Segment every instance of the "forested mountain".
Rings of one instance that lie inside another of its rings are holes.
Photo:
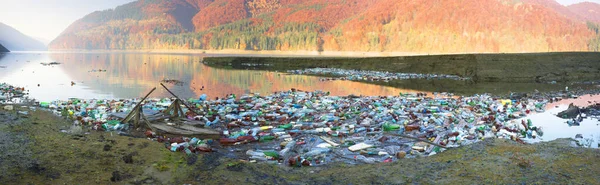
[[[46,46],[38,40],[32,38],[5,24],[0,23],[0,42],[6,48],[13,51],[36,51],[47,50]]]
[[[9,50],[5,48],[1,43],[0,46],[0,53],[5,52],[11,52]]]
[[[568,9],[582,17],[584,20],[593,22],[598,23],[600,23],[600,4],[593,3],[587,2],[583,2],[581,3],[575,4],[568,6]]]
[[[572,11],[573,7],[565,7],[552,0],[339,0],[175,0],[168,1],[156,0],[140,0],[109,10],[94,12],[73,23],[60,36],[50,43],[50,49],[193,49],[216,50],[229,49],[252,50],[274,50],[291,51],[296,50],[319,51],[383,51],[447,53],[456,52],[532,52],[597,50],[599,45],[597,26],[593,14],[581,15]]]

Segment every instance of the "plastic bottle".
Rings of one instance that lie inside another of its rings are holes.
[[[263,154],[265,153],[261,151],[249,150],[245,153],[248,155],[253,156],[263,156],[263,157],[267,155]]]
[[[366,131],[366,128],[365,127],[362,127],[355,129],[355,133],[357,133],[361,132]]]
[[[383,124],[383,130],[385,131],[389,131],[396,130],[400,129],[400,125],[396,124],[391,124],[386,122],[386,123]]]
[[[189,145],[193,146],[198,145],[199,139],[195,137],[191,139],[190,139],[189,143],[188,141]]]
[[[273,140],[275,137],[270,135],[264,135],[266,136],[261,136],[259,140],[261,142],[265,142]]]
[[[312,149],[312,150],[308,152],[303,155],[305,158],[312,157],[322,154],[328,153],[331,150],[328,148],[316,148]]]
[[[265,154],[263,153],[265,152],[259,151],[249,150],[245,153],[250,156],[250,159],[252,159],[260,161],[266,161],[268,160]]]
[[[286,158],[289,152],[295,147],[296,143],[296,141],[292,140],[290,141],[286,144],[286,145],[279,153],[279,155],[285,158]]]
[[[284,129],[282,128],[274,128],[272,129],[271,130],[272,133],[284,132]]]
[[[263,151],[264,155],[268,157],[268,158],[277,159],[279,158],[279,153],[274,151]]]
[[[364,163],[371,164],[375,163],[375,159],[373,158],[369,158],[362,155],[359,155],[355,156],[355,159]]]
[[[289,124],[279,125],[278,128],[287,129],[285,130],[290,129],[291,129],[293,125],[290,123]]]

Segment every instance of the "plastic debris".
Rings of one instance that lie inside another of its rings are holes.
[[[163,83],[171,84],[174,85],[181,86],[185,83],[183,81],[172,79],[164,79],[160,81]]]
[[[20,87],[16,87],[5,83],[0,83],[0,104],[6,104],[19,103],[28,99],[27,94],[28,96],[27,90],[26,92],[25,88]]]
[[[62,63],[56,62],[51,62],[47,63],[41,62],[43,63],[39,63],[42,64],[44,66],[50,66],[59,65]]]
[[[362,150],[373,147],[373,146],[368,144],[362,143],[360,143],[349,147],[348,150],[352,151],[353,152]]]
[[[470,78],[453,75],[433,74],[402,73],[398,73],[377,71],[355,70],[342,69],[334,68],[308,68],[310,69],[296,70],[291,70],[287,73],[298,74],[327,75],[337,76],[338,77],[321,78],[322,81],[327,80],[354,80],[377,81],[384,81],[413,79],[445,79],[462,80],[466,80],[470,79]]]
[[[325,91],[306,92],[293,89],[289,91],[277,92],[271,95],[248,94],[241,96],[231,95],[209,101],[205,95],[187,101],[187,105],[197,110],[191,111],[185,106],[181,107],[187,119],[201,122],[200,126],[217,130],[223,135],[217,141],[207,140],[200,144],[198,139],[185,137],[168,138],[148,131],[144,135],[165,145],[167,149],[189,154],[222,150],[229,156],[252,161],[282,163],[292,166],[318,166],[334,162],[363,163],[391,162],[405,158],[434,155],[450,148],[470,144],[488,138],[503,138],[521,142],[523,138],[542,137],[543,131],[528,120],[521,119],[529,113],[542,111],[547,100],[521,99],[497,99],[488,95],[476,95],[468,97],[435,96],[430,98],[422,94],[403,94],[396,96],[344,96],[331,96]],[[98,130],[125,131],[130,128],[129,124],[121,124],[111,115],[128,113],[138,103],[139,99],[101,100],[88,100],[70,99],[66,101],[40,102],[39,106],[53,111],[58,115],[80,120],[82,125],[91,125]],[[173,103],[173,99],[149,99],[142,103],[145,114],[151,115],[164,110]]]

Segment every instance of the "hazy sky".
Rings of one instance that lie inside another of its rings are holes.
[[[94,11],[101,10],[110,9],[136,0],[0,0],[0,22],[8,25],[20,31],[25,34],[36,38],[40,38],[50,42],[57,36],[67,27],[76,20]]]
[[[96,10],[103,10],[113,8],[119,5],[134,1],[136,0],[0,0],[2,2],[0,8],[0,22],[13,27],[25,34],[36,38],[40,38],[50,42],[57,36],[67,27],[76,20]],[[600,3],[600,0],[557,0],[560,4],[568,5],[584,1]]]
[[[560,3],[560,4],[567,5],[573,4],[581,2],[586,2],[584,1],[591,2],[600,3],[600,0],[554,0],[556,1]]]

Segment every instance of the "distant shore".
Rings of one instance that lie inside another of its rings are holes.
[[[411,52],[373,52],[351,51],[322,51],[324,52],[302,50],[296,51],[286,51],[264,50],[260,51],[248,50],[240,50],[228,49],[226,50],[55,50],[41,51],[39,52],[60,53],[137,53],[160,54],[182,54],[205,55],[248,56],[256,55],[257,56],[308,56],[313,57],[317,56],[336,57],[373,57],[396,56],[409,56],[430,55],[434,54]],[[444,53],[436,53],[436,55],[446,54]]]
[[[179,50],[181,49],[173,50],[85,50],[76,49],[72,50],[59,50],[37,51],[16,51],[17,53],[22,52],[38,52],[61,53],[139,53],[162,54],[186,54],[209,55],[224,55],[228,56],[232,55],[249,56],[255,55],[262,56],[295,56],[299,57],[304,56],[308,56],[313,57],[317,56],[332,57],[379,57],[402,56],[416,56],[439,55],[473,54],[515,54],[522,53],[520,54],[529,53],[561,53],[563,52],[525,52],[505,53],[483,52],[473,52],[451,53],[440,53],[410,52],[386,52],[364,51],[309,51],[305,50],[291,51],[265,50],[260,51],[248,50],[237,50],[233,49],[219,50]],[[563,53],[575,52],[584,52],[582,51],[567,51]]]

